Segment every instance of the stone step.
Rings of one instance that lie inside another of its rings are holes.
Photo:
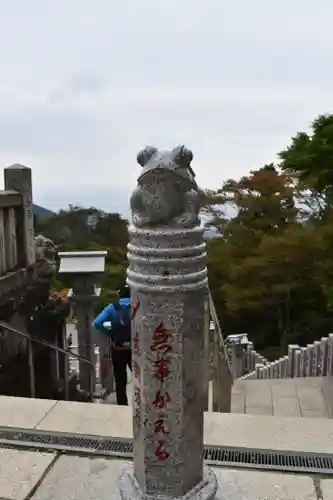
[[[283,417],[324,418],[333,418],[332,405],[327,398],[329,393],[333,401],[333,385],[332,380],[327,377],[313,377],[311,378],[277,379],[255,380],[244,380],[236,381],[233,386],[232,393],[231,412],[258,415],[269,415]]]

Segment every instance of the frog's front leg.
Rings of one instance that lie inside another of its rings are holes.
[[[132,213],[132,221],[135,227],[142,227],[150,223],[151,217],[147,215],[147,209],[145,201],[143,191],[139,185],[133,192],[130,200],[130,204]]]
[[[142,216],[138,214],[134,213],[133,212],[132,219],[133,225],[138,228],[141,228],[147,226],[151,223],[151,217],[146,216]]]
[[[179,216],[175,217],[174,222],[178,225],[184,227],[193,227],[200,224],[198,214],[200,207],[201,195],[197,192],[193,190],[185,192],[184,199],[184,211]]]

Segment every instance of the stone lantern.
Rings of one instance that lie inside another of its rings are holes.
[[[96,285],[103,275],[105,268],[105,258],[108,251],[76,251],[74,252],[59,252],[60,261],[59,274],[65,276],[72,288],[69,298],[73,305],[77,320],[77,328],[79,355],[82,357],[95,364],[94,343],[94,334],[92,325],[94,318],[94,304],[100,293],[100,289]],[[91,395],[95,390],[95,374],[88,363],[79,362],[79,372],[80,388]]]

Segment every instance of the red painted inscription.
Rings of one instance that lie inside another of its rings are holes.
[[[136,332],[133,341],[133,350],[136,354],[140,354],[140,337],[138,332]]]
[[[131,318],[133,321],[140,307],[140,302],[138,299],[133,303],[132,310],[132,316]]]
[[[165,444],[164,440],[159,440],[156,448],[155,454],[158,459],[159,460],[163,461],[168,459],[170,455],[169,454],[165,449]]]
[[[141,375],[141,371],[140,366],[137,361],[133,361],[133,367],[134,377],[137,379],[139,379]]]
[[[136,387],[134,393],[134,402],[136,406],[140,406],[141,404],[141,391],[139,387]]]
[[[159,434],[160,433],[164,435],[169,434],[169,431],[166,429],[165,424],[165,419],[163,415],[161,415],[159,419],[157,419],[154,423],[154,432],[155,434]]]
[[[162,383],[167,379],[170,373],[170,370],[169,365],[170,361],[167,359],[160,359],[158,360],[153,362],[154,368],[154,376]]]
[[[171,400],[170,396],[169,396],[168,392],[163,392],[160,390],[158,390],[156,394],[155,399],[153,402],[153,406],[156,408],[161,409],[165,409],[167,405]]]
[[[150,347],[153,352],[156,352],[162,354],[166,354],[171,351],[172,351],[171,340],[171,335],[164,326],[163,322],[161,322],[156,329],[153,338],[152,342],[151,347]]]
[[[137,427],[139,427],[141,423],[141,391],[139,387],[136,387],[134,393],[134,422]]]

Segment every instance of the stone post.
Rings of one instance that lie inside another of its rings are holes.
[[[99,349],[99,356],[100,360],[99,375],[102,388],[106,391],[107,394],[111,394],[115,390],[114,385],[114,380],[112,363],[111,354],[111,342],[110,338],[103,333],[95,331],[95,335],[96,343]]]
[[[94,301],[95,297],[94,290],[94,286],[82,288],[78,291],[77,286],[78,283],[74,283],[73,292],[71,299],[73,303],[77,321],[78,352],[81,357],[88,360],[95,365],[95,358],[93,336],[94,335],[92,325],[94,318]],[[89,365],[79,360],[79,372],[80,388],[88,393],[95,391],[95,374]]]
[[[217,490],[217,482],[215,474],[203,465],[204,450],[203,441],[203,418],[205,402],[206,362],[204,346],[204,334],[209,312],[207,270],[205,264],[206,249],[203,240],[203,229],[199,227],[198,213],[202,194],[196,184],[191,166],[192,153],[183,147],[176,148],[170,152],[161,152],[149,147],[138,154],[138,161],[143,168],[138,180],[138,186],[132,195],[131,202],[133,225],[130,229],[128,283],[131,288],[132,300],[133,405],[134,463],[124,469],[119,478],[120,493],[123,500],[147,498],[179,498],[213,499]]]
[[[18,238],[17,251],[20,252],[18,256],[18,264],[22,267],[28,267],[35,263],[34,225],[32,194],[32,177],[30,168],[17,164],[8,167],[4,169],[4,178],[5,190],[15,190],[22,196],[22,205],[20,209],[20,213],[18,218],[17,237]]]
[[[297,345],[291,345],[291,343],[288,347],[288,377],[290,378],[294,378],[295,376],[295,367],[296,353],[299,349],[300,347]]]
[[[248,343],[248,339],[247,334],[237,334],[233,335],[229,335],[226,340],[228,345],[231,350],[231,369],[232,375],[234,380],[244,375],[245,361],[246,351]]]

